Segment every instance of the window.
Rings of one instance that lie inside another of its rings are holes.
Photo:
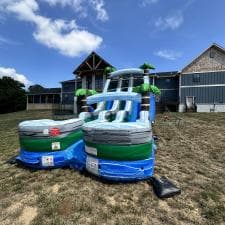
[[[212,50],[210,52],[210,58],[214,58],[215,56],[215,52],[216,51]]]
[[[134,78],[134,82],[133,86],[136,87],[134,86],[138,86],[144,83],[144,82],[143,78]]]
[[[98,90],[102,90],[103,88],[103,77],[101,76],[95,76],[95,89]]]
[[[169,83],[171,80],[168,78],[166,78],[166,82]]]
[[[194,74],[193,77],[193,82],[196,83],[200,82],[200,75],[198,74]]]
[[[118,85],[118,79],[114,80],[115,79],[111,79],[109,84],[108,91],[113,92],[111,91],[116,91],[116,89]]]
[[[83,88],[82,87],[82,83],[83,82],[79,81],[77,83],[77,89]]]
[[[127,91],[128,89],[129,84],[129,80],[128,79],[124,79],[122,82],[122,91]]]
[[[92,89],[92,77],[90,76],[86,76],[86,88],[88,89]]]

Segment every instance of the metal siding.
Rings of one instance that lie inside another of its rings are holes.
[[[203,103],[207,104],[218,103],[225,103],[225,87],[194,87],[190,88],[181,88],[181,103],[185,103],[185,97],[188,96],[195,96],[196,98],[196,103]]]
[[[177,77],[170,77],[172,78],[166,77],[168,78],[156,78],[155,80],[155,84],[158,88],[163,89],[178,89],[179,85],[179,78]]]
[[[211,72],[199,73],[182,74],[181,77],[181,84],[182,86],[197,85],[217,84],[225,84],[225,72],[223,71],[221,72]],[[193,76],[196,74],[198,74],[200,77],[200,82],[193,82]]]
[[[162,90],[161,92],[160,101],[164,103],[171,102],[177,102],[178,100],[178,90]]]

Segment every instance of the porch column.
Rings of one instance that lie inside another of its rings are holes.
[[[105,85],[106,79],[106,74],[103,74],[103,85],[102,90],[103,90]]]
[[[77,113],[77,98],[78,97],[74,96],[74,106],[73,113],[77,115],[78,111]]]
[[[92,89],[95,90],[95,74],[93,74],[92,77]]]
[[[75,81],[75,92],[77,89],[77,81]],[[74,94],[75,94],[75,93],[74,92]]]
[[[86,89],[86,76],[83,76],[82,79],[82,88],[85,89]]]
[[[26,98],[27,102],[26,103],[26,110],[30,109],[29,108],[28,103],[29,105],[28,96],[27,94]]]

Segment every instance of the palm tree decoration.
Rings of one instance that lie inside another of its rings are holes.
[[[104,70],[104,74],[108,74],[116,71],[116,68],[108,66],[108,68],[107,66]]]
[[[75,96],[79,97],[80,96],[87,96],[94,95],[98,93],[96,90],[86,89],[77,89],[75,93]]]
[[[145,71],[143,72],[147,74],[149,73],[149,70],[153,70],[156,68],[154,66],[146,62],[139,67],[139,68]]]
[[[142,96],[141,106],[141,110],[148,111],[149,111],[149,92],[150,92],[156,95],[160,95],[160,93],[161,93],[159,88],[153,85],[147,84],[148,83],[144,83],[139,86],[137,86],[133,88],[133,92],[140,93]]]
[[[89,96],[94,95],[98,93],[96,90],[86,89],[77,89],[75,93],[75,96],[80,97],[81,97],[81,107],[82,111],[87,112],[88,112],[89,106],[87,106],[86,101],[86,97]]]
[[[141,84],[140,86],[133,87],[133,92],[139,93],[143,94],[151,92],[152,93],[156,95],[160,95],[161,93],[160,89],[154,85],[152,85],[144,83],[145,84]]]

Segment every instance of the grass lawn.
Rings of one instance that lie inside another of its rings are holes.
[[[135,225],[144,224],[148,225],[167,224],[175,225],[190,224],[225,224],[225,113],[200,114],[202,113],[177,114],[169,115],[169,119],[165,121],[163,115],[158,115],[153,131],[160,137],[156,159],[156,166],[155,173],[159,175],[165,175],[176,183],[183,190],[181,195],[165,200],[159,200],[154,194],[150,185],[145,181],[126,184],[111,184],[102,182],[93,176],[68,169],[62,169],[35,171],[15,165],[5,164],[6,160],[18,153],[19,144],[17,133],[17,124],[23,120],[42,118],[51,118],[51,113],[40,111],[22,112],[0,115],[0,225],[23,224],[27,225],[96,224],[124,224]],[[182,118],[179,127],[174,119],[173,115],[177,115]]]

